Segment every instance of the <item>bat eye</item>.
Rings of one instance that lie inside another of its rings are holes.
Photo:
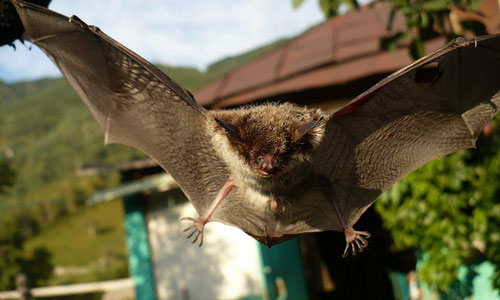
[[[442,71],[438,63],[439,62],[432,62],[427,64],[416,69],[414,80],[418,84],[425,87],[434,85],[442,74]]]
[[[296,131],[295,134],[295,136],[292,141],[294,143],[298,142],[301,138],[305,135],[320,122],[323,118],[323,116],[312,122],[305,123],[299,126]]]
[[[229,122],[224,122],[218,119],[219,118],[214,118],[217,123],[222,127],[232,136],[236,138],[241,141],[243,141],[239,130],[237,126],[234,125]]]

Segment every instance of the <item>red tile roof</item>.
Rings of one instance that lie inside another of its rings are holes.
[[[390,73],[412,62],[407,49],[403,48],[390,52],[380,50],[379,43],[381,37],[388,36],[405,29],[404,18],[400,15],[396,15],[391,31],[386,31],[391,7],[386,3],[379,2],[373,5],[368,5],[360,9],[331,19],[311,29],[268,54],[233,71],[203,87],[194,94],[199,104],[217,107],[234,106],[283,94],[323,87],[344,84],[350,81],[376,74]],[[498,31],[498,2],[493,0],[485,0],[481,9],[485,15],[481,20],[486,22],[488,31]],[[435,39],[425,44],[427,52],[443,45],[445,39]]]

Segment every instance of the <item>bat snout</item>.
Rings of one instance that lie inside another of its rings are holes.
[[[258,172],[261,176],[268,177],[275,173],[276,169],[276,165],[275,160],[273,156],[268,154],[264,154],[259,156],[257,160],[258,166]]]

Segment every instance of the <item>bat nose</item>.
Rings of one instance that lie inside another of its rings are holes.
[[[259,169],[259,173],[260,173],[265,176],[269,176],[273,174],[276,170],[273,156],[269,154],[261,154],[258,159]]]

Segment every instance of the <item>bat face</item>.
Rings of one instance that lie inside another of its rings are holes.
[[[246,163],[256,176],[263,178],[274,178],[290,169],[295,169],[301,165],[305,166],[312,161],[312,151],[321,138],[323,131],[319,121],[322,119],[320,111],[304,109],[288,104],[278,106],[269,104],[248,109],[244,109],[222,116],[218,120],[219,125],[224,129],[231,148]]]
[[[299,143],[293,141],[294,130],[289,127],[279,127],[279,124],[274,124],[270,126],[263,126],[261,119],[253,118],[249,115],[239,120],[236,126],[241,133],[241,139],[236,138],[232,135],[228,133],[228,138],[233,148],[259,176],[266,178],[282,171],[287,165],[296,161],[308,161],[309,153],[311,146],[307,137],[303,137]]]

